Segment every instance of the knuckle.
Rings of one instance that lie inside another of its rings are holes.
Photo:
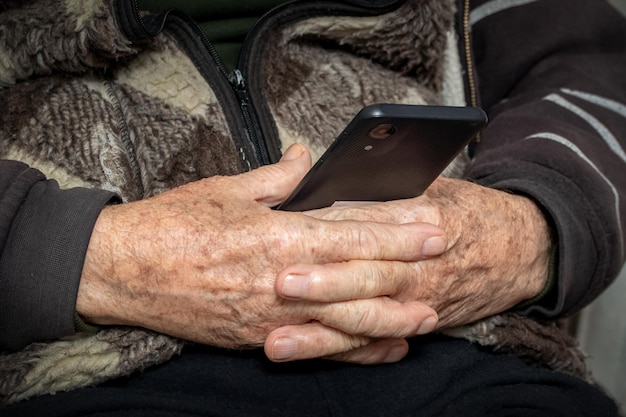
[[[361,259],[376,259],[380,257],[379,253],[381,248],[378,235],[369,228],[363,224],[361,228],[360,226],[357,231],[356,241],[358,245],[358,249]]]
[[[355,334],[362,335],[367,333],[371,333],[372,329],[372,323],[374,319],[373,317],[373,309],[365,309],[360,316],[358,320],[354,329]]]
[[[359,292],[362,296],[374,296],[383,295],[383,288],[384,286],[381,278],[381,274],[379,269],[372,265],[368,263],[361,271],[360,275],[363,279],[356,279],[356,285]]]
[[[416,309],[410,304],[397,304],[393,310],[392,318],[388,322],[387,332],[386,336],[394,338],[403,338],[416,335],[421,321]]]
[[[345,336],[346,340],[345,347],[346,347],[348,352],[356,350],[368,345],[370,339],[363,336],[351,336],[347,335]]]

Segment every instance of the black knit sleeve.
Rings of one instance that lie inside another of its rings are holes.
[[[114,194],[101,190],[80,188],[61,190],[55,181],[49,181],[38,171],[19,162],[1,160],[0,166],[0,350],[8,351],[16,350],[31,342],[53,339],[74,333],[74,318],[76,298],[85,255],[94,224],[103,206],[114,198]]]
[[[589,303],[613,281],[624,262],[624,242],[626,235],[626,98],[626,20],[604,1],[568,0],[536,0],[520,3],[510,2],[508,7],[495,8],[495,2],[476,2],[472,17],[474,45],[482,99],[491,121],[480,142],[473,148],[473,161],[467,174],[469,178],[483,185],[525,194],[531,197],[544,209],[553,225],[558,239],[556,281],[552,291],[524,311],[552,317],[573,313]]]

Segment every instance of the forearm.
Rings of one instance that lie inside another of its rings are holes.
[[[58,338],[74,332],[74,317],[76,296],[81,274],[86,249],[94,222],[102,207],[114,196],[107,191],[82,189],[60,190],[54,181],[47,181],[40,173],[21,164],[3,161],[3,181],[5,185],[2,197],[2,219],[4,250],[0,259],[0,350],[16,350],[31,342]],[[4,169],[20,167],[19,176],[14,169],[12,182]]]
[[[542,19],[531,22],[520,19],[516,22],[502,18],[499,26],[483,24],[477,31],[483,40],[497,36],[504,38],[527,36],[529,30],[546,37],[536,44],[529,41],[508,59],[503,59],[507,45],[500,42],[493,49],[478,45],[479,69],[482,79],[494,82],[484,86],[485,107],[489,110],[491,122],[475,149],[473,162],[467,174],[469,178],[483,185],[528,195],[541,207],[554,230],[557,242],[556,279],[552,291],[527,310],[552,317],[575,312],[593,300],[616,276],[624,260],[624,230],[621,219],[626,215],[622,203],[626,190],[626,179],[623,175],[626,128],[624,106],[626,102],[626,86],[622,75],[626,69],[626,48],[622,41],[626,35],[624,21],[607,6],[599,4],[575,4],[570,8],[577,11],[557,32],[549,30],[551,10],[545,9]],[[562,19],[554,17],[553,27]]]
[[[589,159],[579,145],[574,144],[577,138],[581,141],[596,139],[590,135],[581,134],[573,129],[569,133],[538,131],[519,143],[505,146],[481,154],[468,174],[474,180],[484,185],[531,196],[543,210],[554,229],[557,243],[556,284],[551,292],[529,311],[537,310],[550,316],[571,313],[583,307],[599,294],[617,273],[623,260],[623,229],[619,219],[624,216],[618,202],[624,186],[614,173],[600,171],[596,162]],[[502,118],[501,123],[511,126],[513,122]],[[483,140],[491,140],[487,134]]]

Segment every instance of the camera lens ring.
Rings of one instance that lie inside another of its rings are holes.
[[[382,123],[372,128],[368,133],[368,137],[375,140],[383,140],[387,139],[395,133],[397,129],[394,125],[387,123]]]

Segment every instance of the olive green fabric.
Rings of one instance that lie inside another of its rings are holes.
[[[236,68],[243,42],[248,32],[264,13],[281,4],[285,0],[248,0],[244,1],[220,0],[201,0],[193,1],[189,0],[181,2],[180,0],[138,0],[140,9],[155,12],[159,12],[171,9],[179,10],[194,18],[213,45],[217,51],[226,67],[231,70]]]

